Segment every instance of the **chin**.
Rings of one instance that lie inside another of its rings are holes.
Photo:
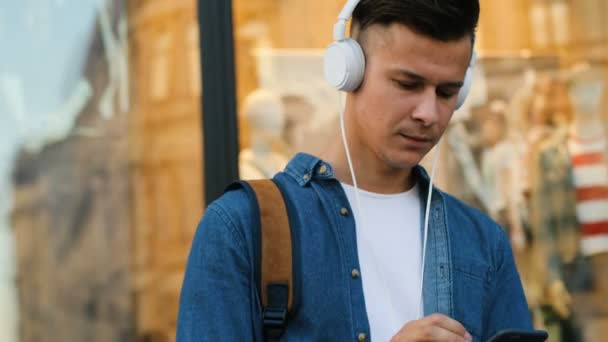
[[[385,158],[385,163],[392,168],[397,169],[409,169],[413,168],[418,165],[426,153],[409,151],[405,152],[400,151],[391,155],[387,158]]]

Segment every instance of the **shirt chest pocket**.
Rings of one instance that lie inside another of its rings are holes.
[[[480,341],[483,334],[484,315],[486,310],[488,292],[491,280],[491,269],[488,265],[473,259],[464,259],[457,261],[454,265],[454,274],[453,289],[454,309],[455,319],[463,324],[469,333],[473,335],[475,341]]]

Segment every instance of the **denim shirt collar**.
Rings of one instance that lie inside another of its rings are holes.
[[[307,186],[312,179],[330,179],[334,178],[334,174],[332,166],[328,163],[312,155],[305,153],[299,153],[286,165],[284,172],[291,176],[300,186]],[[423,166],[417,165],[414,169],[415,176],[420,188],[422,198],[426,198],[430,178]],[[442,196],[441,192],[434,189],[433,196]]]
[[[424,282],[424,313],[440,312],[451,317],[453,313],[452,286],[452,265],[449,244],[447,217],[443,193],[434,187],[429,214],[429,233],[426,250]],[[288,164],[285,169],[285,173],[291,177],[302,187],[307,186],[312,180],[335,179],[333,169],[330,164],[314,156],[304,153],[298,153]],[[423,229],[427,195],[430,178],[423,166],[417,165],[414,169],[415,176],[419,186],[421,202],[421,231]]]
[[[329,163],[325,162],[318,158],[309,154],[303,153],[298,153],[287,165],[284,172],[290,176],[302,187],[307,186],[311,180],[331,179],[334,178],[334,174],[332,166]]]

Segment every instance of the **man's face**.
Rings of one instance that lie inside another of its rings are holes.
[[[471,45],[469,36],[456,41],[442,42],[417,34],[405,26],[396,24],[387,27],[373,26],[365,31],[364,45],[367,61],[364,81],[359,89],[349,95],[355,133],[360,147],[371,152],[389,167],[401,169],[410,168],[418,164],[425,154],[436,144],[446,128],[456,106],[458,92],[462,84],[471,55]]]

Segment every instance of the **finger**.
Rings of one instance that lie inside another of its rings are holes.
[[[428,341],[455,342],[471,342],[472,340],[470,336],[468,337],[455,333],[440,326],[434,325],[426,329],[423,329],[422,332],[425,335],[421,336],[421,340]]]
[[[463,337],[467,335],[468,333],[463,325],[459,322],[445,315],[439,314],[434,314],[428,317],[430,323],[436,326],[438,326],[453,333]]]

